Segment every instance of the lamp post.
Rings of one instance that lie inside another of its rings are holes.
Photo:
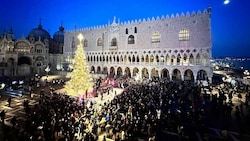
[[[250,75],[250,72],[247,70],[246,70],[242,73],[245,73],[243,74],[247,76]]]
[[[48,74],[50,70],[49,66],[48,65],[45,69],[46,75],[46,81],[47,83],[48,75]]]

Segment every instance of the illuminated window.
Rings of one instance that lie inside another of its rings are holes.
[[[160,42],[160,36],[159,32],[157,32],[155,31],[152,35],[151,42],[154,43]]]
[[[117,39],[116,38],[112,38],[111,42],[111,46],[117,46]]]
[[[188,30],[184,29],[182,29],[179,33],[179,41],[189,41],[190,39],[190,35]]]
[[[84,47],[88,47],[88,40],[86,38],[84,41]]]
[[[134,44],[135,42],[133,34],[132,36],[131,34],[128,38],[128,44]]]
[[[103,46],[103,40],[100,38],[98,38],[97,42],[97,46]]]

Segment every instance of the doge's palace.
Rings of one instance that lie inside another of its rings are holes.
[[[106,74],[111,77],[116,76],[125,76],[137,79],[142,79],[146,78],[150,79],[159,78],[165,78],[169,80],[186,80],[196,82],[199,80],[207,80],[211,82],[213,73],[210,63],[212,43],[211,38],[211,8],[209,7],[202,11],[189,12],[178,14],[166,15],[149,18],[132,20],[130,21],[122,22],[114,17],[113,21],[107,25],[97,26],[75,30],[65,32],[63,53],[65,58],[64,69],[70,69],[71,58],[74,54],[74,50],[79,43],[77,39],[77,34],[82,33],[84,37],[83,43],[82,43],[88,60],[91,73]]]

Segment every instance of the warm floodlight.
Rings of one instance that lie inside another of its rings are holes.
[[[226,5],[229,4],[230,0],[224,0],[224,4]]]

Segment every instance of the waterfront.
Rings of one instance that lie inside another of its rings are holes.
[[[221,58],[213,59],[213,63],[214,63],[218,65],[220,65],[225,67],[229,67],[237,69],[242,69],[246,70],[244,69],[250,70],[250,58],[231,58],[227,57],[225,58]]]

